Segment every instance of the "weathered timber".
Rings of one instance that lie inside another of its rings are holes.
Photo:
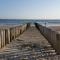
[[[39,33],[38,29],[35,28],[37,27],[30,27],[30,28],[26,30],[23,34],[19,35],[18,37],[9,44],[6,46],[5,47],[2,51],[1,53],[0,51],[0,56],[4,56],[5,57],[0,57],[1,58],[5,59],[8,60],[6,59],[11,60],[22,60],[26,59],[31,60],[55,60],[55,59],[58,60],[58,58],[56,59],[57,55],[56,57],[56,53],[52,46],[50,44],[44,36],[40,33]]]
[[[57,54],[60,54],[60,33],[59,33],[56,31],[47,27],[41,25],[37,23],[35,23],[35,25],[41,33],[42,35],[43,33],[43,35],[50,43],[57,52]]]
[[[30,23],[26,23],[28,24],[25,24],[21,26],[6,26],[2,27],[4,26],[0,27],[0,48],[4,47],[7,43],[8,44],[17,37],[25,31],[26,31],[26,28],[27,30],[29,26],[30,28]]]

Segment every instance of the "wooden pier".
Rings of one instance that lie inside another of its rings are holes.
[[[8,39],[9,42],[10,40],[9,44],[5,45],[5,47],[1,49],[0,50],[0,60],[59,60],[60,58],[59,59],[60,56],[58,56],[56,55],[56,51],[55,50],[45,37],[35,26],[30,26],[30,24],[26,24],[26,25],[21,26],[23,27],[17,27],[19,28],[15,27],[17,28],[11,30],[10,29],[6,31],[9,31],[6,33],[10,35],[8,35],[10,39],[11,40]],[[2,40],[7,41],[5,39]],[[4,33],[3,36],[5,36]],[[5,44],[4,42],[3,44]]]

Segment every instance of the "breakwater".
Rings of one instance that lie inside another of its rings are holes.
[[[58,32],[51,29],[47,27],[41,25],[37,23],[35,23],[35,25],[44,37],[48,40],[55,50],[56,50],[57,54],[60,54],[60,33],[58,33]]]
[[[26,23],[28,24],[25,24],[21,26],[10,26],[0,27],[0,48],[4,47],[7,43],[8,44],[18,36],[21,34],[30,27],[30,23]]]
[[[30,26],[24,33],[20,35],[9,44],[6,46],[4,46],[6,47],[1,50],[3,51],[0,51],[0,59],[3,60],[1,59],[6,60],[4,59],[9,60],[58,60],[60,56],[56,56],[56,53],[52,46],[50,44],[44,36],[40,33],[39,33],[38,29],[34,26]]]

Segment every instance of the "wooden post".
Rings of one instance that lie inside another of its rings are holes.
[[[2,40],[0,41],[2,41],[2,45],[0,46],[4,47],[5,45],[5,31],[4,28],[1,32],[2,37],[1,35]]]
[[[15,34],[16,34],[15,30],[15,26],[14,29],[14,40],[15,38]]]
[[[60,34],[55,35],[57,36],[57,44],[55,45],[57,45],[56,49],[58,54],[60,54]]]
[[[1,47],[1,40],[2,42],[1,33],[1,28],[0,31],[0,49]]]
[[[15,28],[15,39],[16,37],[16,26]]]
[[[8,44],[9,42],[9,41],[8,38],[9,40],[8,35],[8,30],[6,28],[5,33],[5,44]]]
[[[12,42],[11,41],[11,39],[10,36],[11,36],[10,33],[10,29],[8,29],[8,43]]]

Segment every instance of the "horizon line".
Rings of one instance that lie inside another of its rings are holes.
[[[55,19],[59,20],[60,20],[60,19],[56,18],[57,19],[53,18],[45,19],[41,19],[37,18],[39,19],[35,19],[25,18],[27,19],[21,18],[0,18],[1,19],[9,19],[7,20],[11,19],[15,20],[13,19],[24,20],[57,20]]]

